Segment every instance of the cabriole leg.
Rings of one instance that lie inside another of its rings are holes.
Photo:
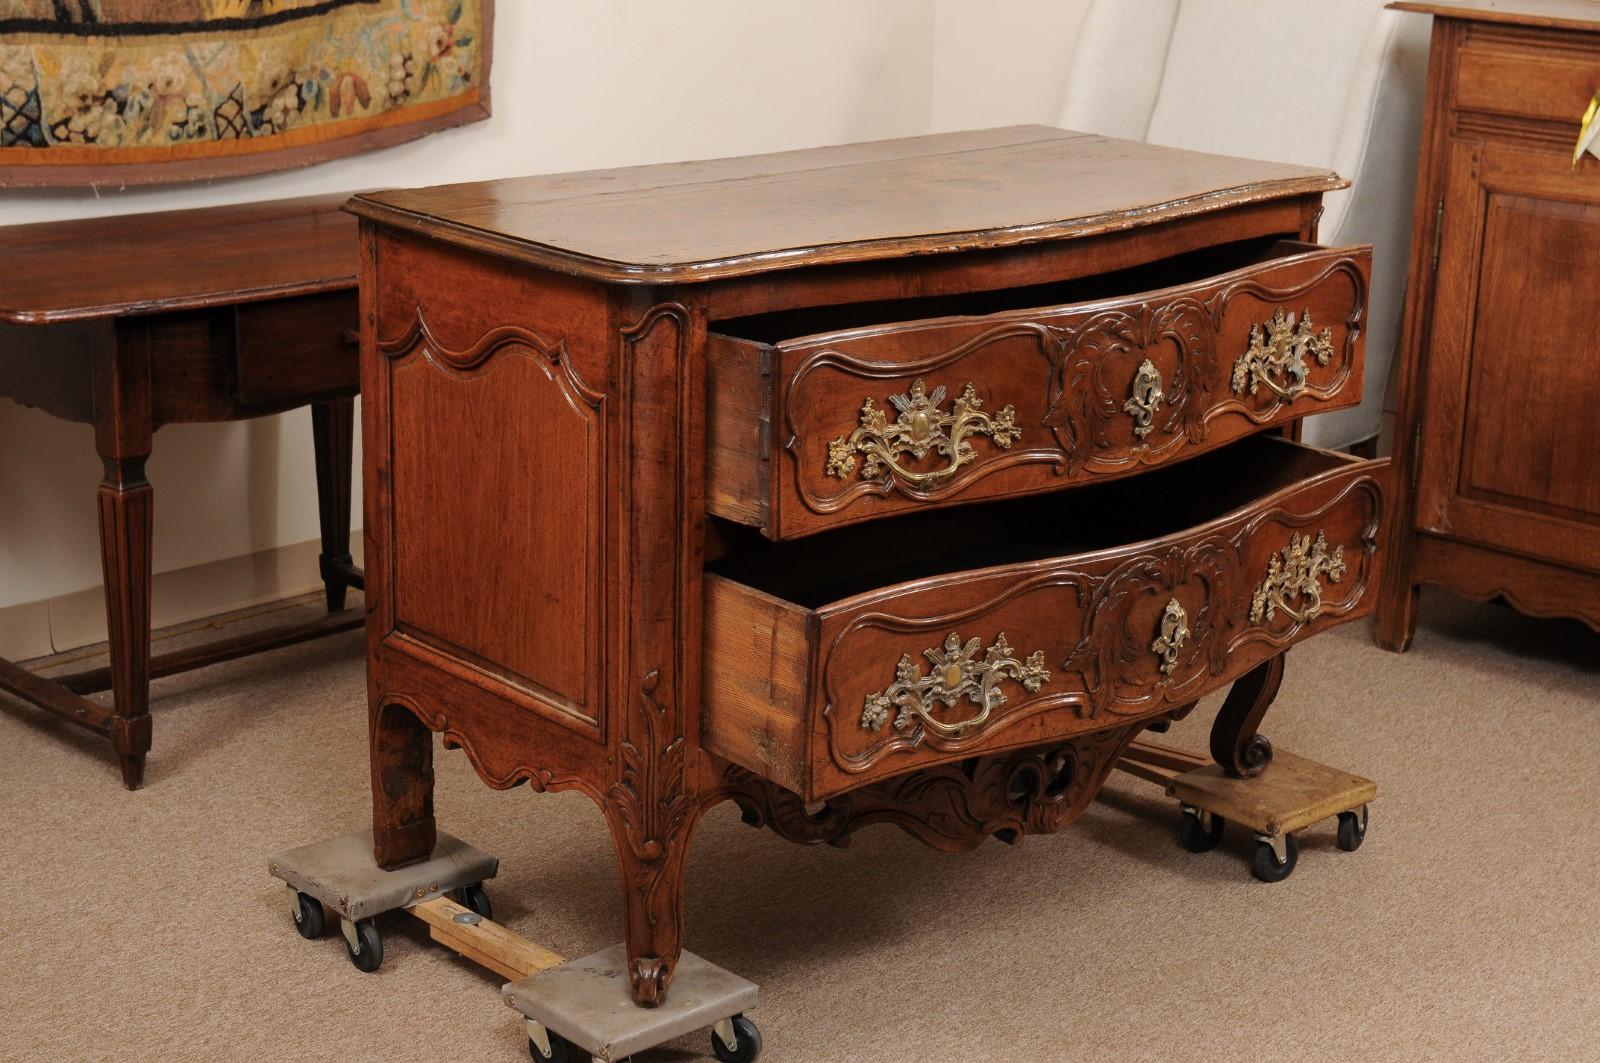
[[[631,995],[637,1004],[651,1008],[663,1002],[683,948],[684,926],[683,890],[689,841],[701,811],[681,805],[683,818],[663,825],[670,828],[656,837],[643,836],[626,808],[612,803],[607,813],[620,869]],[[670,815],[673,809],[663,808]]]
[[[1285,654],[1279,653],[1235,681],[1217,715],[1210,736],[1211,756],[1232,776],[1245,777],[1259,775],[1272,759],[1272,744],[1258,733],[1259,724],[1278,693],[1284,674]]]
[[[432,853],[436,840],[433,800],[433,734],[407,706],[394,702],[380,702],[370,710],[369,723],[373,800],[374,859],[381,868],[390,870],[425,859]]]

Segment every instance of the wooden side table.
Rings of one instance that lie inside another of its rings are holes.
[[[348,552],[354,400],[358,387],[355,224],[339,210],[343,196],[12,227],[0,231],[0,257],[7,280],[0,292],[0,394],[70,421],[92,424],[105,471],[98,500],[111,666],[52,680],[0,659],[0,689],[108,738],[116,751],[128,789],[140,787],[153,732],[148,707],[150,679],[356,627],[362,615],[344,609],[346,588],[364,583]],[[144,474],[156,429],[165,424],[234,420],[271,414],[309,404],[313,412],[322,545],[321,567],[330,615],[314,622],[244,636],[151,659],[152,487]],[[113,696],[109,707],[84,695],[108,689]]]

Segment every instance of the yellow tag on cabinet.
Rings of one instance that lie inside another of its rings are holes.
[[[1573,167],[1577,167],[1585,150],[1600,158],[1600,90],[1591,99],[1581,125],[1579,137],[1573,154]]]

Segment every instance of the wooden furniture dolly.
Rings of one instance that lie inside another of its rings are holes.
[[[152,738],[148,684],[154,678],[356,627],[362,614],[344,608],[346,588],[363,584],[349,551],[353,402],[359,384],[356,348],[355,225],[339,209],[343,196],[0,228],[0,395],[71,421],[92,424],[105,472],[97,494],[111,666],[55,680],[0,659],[0,690],[110,739],[128,789],[140,787]],[[156,429],[165,424],[231,420],[275,413],[309,404],[312,409],[328,617],[151,658],[152,488],[144,473]],[[84,695],[110,689],[109,707]]]
[[[336,914],[351,962],[364,973],[378,970],[384,958],[377,917],[400,910],[427,922],[431,938],[468,959],[512,981],[503,987],[503,1000],[524,1017],[532,1058],[550,1063],[578,1063],[581,1053],[597,1063],[612,1063],[698,1030],[710,1028],[712,1053],[723,1063],[754,1063],[763,1047],[758,1028],[743,1014],[757,1006],[758,987],[686,951],[681,956],[673,995],[663,1006],[646,1011],[633,1006],[622,945],[571,962],[492,922],[492,905],[483,884],[498,872],[498,859],[440,831],[428,858],[391,872],[372,863],[372,832],[364,830],[270,856],[268,872],[286,884],[290,911],[297,933],[311,941],[324,935],[327,909]]]
[[[860,827],[889,822],[948,852],[1066,827],[1093,798],[1125,747],[1147,727],[1185,716],[1206,692],[1233,685],[1211,732],[1213,758],[1235,776],[1270,771],[1271,746],[1258,732],[1290,646],[1373,609],[1389,465],[1305,447],[1291,439],[1299,417],[1359,401],[1370,250],[1314,244],[1322,194],[1342,184],[1327,171],[1209,156],[1042,127],[1019,127],[734,159],[361,195],[361,286],[371,765],[376,863],[399,870],[434,850],[433,731],[491,786],[583,791],[601,807],[618,853],[631,997],[642,1006],[669,1001],[683,946],[685,861],[697,821],[721,800],[794,842],[843,844]]]
[[[1431,583],[1472,599],[1498,599],[1531,616],[1576,618],[1600,632],[1600,462],[1595,462],[1595,410],[1600,407],[1600,322],[1593,280],[1600,272],[1600,158],[1573,155],[1582,119],[1600,89],[1600,5],[1584,0],[1442,0],[1391,5],[1435,16],[1407,303],[1400,350],[1401,374],[1394,457],[1398,470],[1389,573],[1380,597],[1375,639],[1389,650],[1404,651],[1414,634],[1420,586]]]
[[[1126,748],[1116,767],[1160,786],[1180,803],[1179,842],[1192,853],[1207,853],[1220,842],[1227,821],[1248,828],[1257,840],[1250,867],[1257,879],[1270,883],[1286,880],[1297,867],[1300,846],[1295,833],[1323,820],[1338,818],[1337,843],[1341,850],[1352,853],[1364,842],[1369,822],[1369,806],[1376,796],[1375,782],[1283,751],[1275,752],[1272,772],[1253,777],[1233,777],[1211,759],[1137,739]]]

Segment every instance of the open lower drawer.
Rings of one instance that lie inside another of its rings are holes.
[[[903,518],[775,545],[748,531],[709,567],[706,583],[704,704],[701,741],[707,749],[813,801],[933,763],[1049,741],[1171,711],[1227,683],[1300,638],[1367,613],[1375,604],[1388,461],[1363,461],[1260,435],[1179,466],[1063,494]]]
[[[708,508],[712,514],[761,528],[771,539],[787,539],[901,512],[1051,490],[1193,456],[1271,425],[1360,402],[1370,247],[1331,249],[1295,242],[1251,241],[1209,249],[1127,271],[1058,284],[957,297],[823,308],[713,324],[708,350]]]

